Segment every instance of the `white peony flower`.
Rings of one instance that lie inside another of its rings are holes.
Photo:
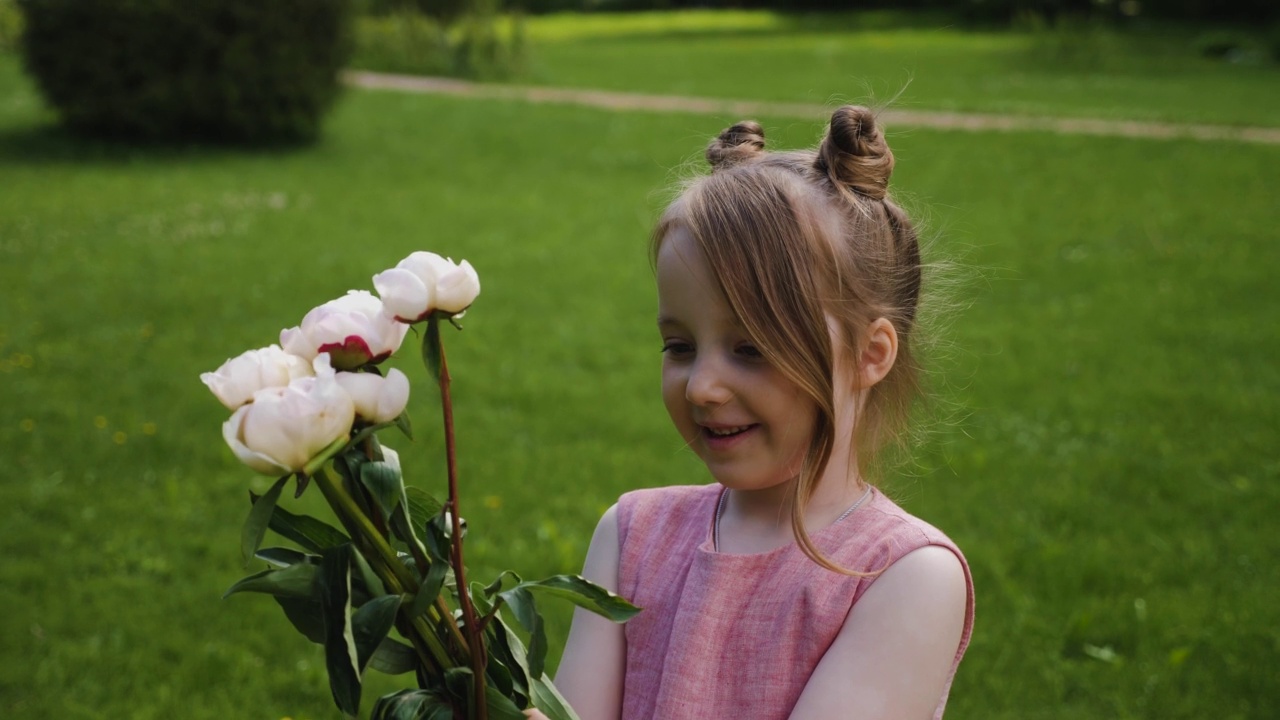
[[[474,300],[480,291],[478,275],[467,260],[457,264],[434,253],[419,251],[411,254],[391,269],[374,276],[373,283],[383,301],[387,314],[402,322],[409,323],[418,322],[437,310],[455,314],[465,310]]]
[[[336,379],[338,383],[351,397],[354,403],[356,415],[373,424],[392,421],[403,412],[408,402],[410,386],[407,376],[399,370],[392,368],[384,378],[368,372],[357,373],[347,372],[338,373]]]
[[[223,424],[223,436],[237,458],[257,472],[278,476],[299,471],[314,457],[335,441],[349,433],[355,418],[354,404],[349,394],[338,384],[328,354],[320,354],[313,363],[315,376],[295,379],[286,386],[262,389],[255,393],[251,403],[242,406]]]
[[[478,275],[468,261],[463,260],[459,265],[443,275],[437,280],[436,291],[436,305],[439,310],[450,313],[459,313],[467,309],[474,301],[480,292],[480,285]]]
[[[294,379],[315,375],[311,365],[305,358],[285,352],[277,344],[266,347],[247,351],[236,357],[228,360],[214,372],[201,373],[200,378],[226,407],[233,411],[252,400],[254,393],[265,388],[286,386]]]
[[[330,353],[333,367],[339,369],[353,369],[370,362],[382,362],[400,347],[408,327],[396,322],[384,312],[382,302],[369,292],[352,290],[346,295],[318,306],[307,313],[299,327],[286,329],[281,332],[280,340],[284,350],[309,360],[321,353]]]

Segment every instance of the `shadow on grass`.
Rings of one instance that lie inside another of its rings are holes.
[[[200,139],[147,140],[88,136],[69,130],[59,124],[49,123],[19,127],[0,128],[0,164],[25,165],[73,164],[82,165],[124,165],[144,163],[163,164],[214,161],[243,156],[285,156],[308,150],[316,146],[316,141],[283,141],[252,143],[220,142]]]

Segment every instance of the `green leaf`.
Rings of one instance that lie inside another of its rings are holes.
[[[409,439],[413,440],[413,435],[410,417],[407,411],[401,413],[394,421],[395,426]]]
[[[467,667],[455,667],[444,670],[444,685],[451,696],[469,705],[472,699],[471,669]]]
[[[311,641],[317,644],[323,645],[325,640],[325,632],[324,617],[321,603],[317,600],[306,600],[295,598],[277,596],[273,598],[281,607],[290,623],[304,636]]]
[[[238,592],[256,592],[284,597],[311,599],[314,595],[314,585],[318,570],[316,566],[308,563],[299,563],[280,569],[268,569],[256,574],[245,577],[234,584],[223,594],[223,599]]]
[[[261,559],[279,567],[287,567],[295,564],[318,561],[318,556],[307,554],[290,548],[280,547],[272,547],[258,550],[255,554],[256,558]]]
[[[360,469],[360,479],[363,485],[369,490],[381,509],[385,517],[389,517],[400,502],[403,494],[403,488],[400,471],[390,464],[384,461],[372,461],[363,464]]]
[[[389,675],[396,675],[411,672],[418,668],[418,656],[411,646],[389,637],[382,640],[369,658],[367,667]]]
[[[531,692],[533,705],[551,720],[580,720],[576,714],[550,681],[544,675],[531,681]]]
[[[487,684],[485,688],[485,697],[490,720],[525,720],[525,716],[519,707],[509,698],[491,684]]]
[[[442,351],[438,318],[434,314],[427,320],[427,327],[423,337],[422,352],[424,363],[432,378],[438,383],[441,377],[441,361]]]
[[[529,634],[530,642],[528,652],[528,673],[531,678],[536,678],[542,675],[547,651],[547,639],[542,616],[537,610],[533,595],[522,584],[499,595],[510,607],[517,620]]]
[[[453,711],[447,701],[432,691],[417,689],[399,691],[379,698],[371,711],[370,720],[453,720]]]
[[[393,625],[401,603],[401,597],[397,595],[384,595],[370,601],[356,611],[351,620],[354,643],[356,648],[358,669],[362,672],[371,657],[385,638]]]
[[[493,608],[493,604],[484,593],[484,586],[478,582],[469,582],[470,590],[470,596],[472,604],[479,616],[482,617],[490,613]]]
[[[515,691],[527,697],[529,696],[528,668],[526,651],[520,640],[505,623],[500,614],[492,618],[485,630],[492,635],[488,647],[492,658],[499,661],[510,674],[512,684]]]
[[[387,595],[387,591],[381,580],[372,569],[362,554],[357,552],[352,554],[356,572],[353,578],[353,589],[362,590],[365,596],[362,600],[369,598],[375,598]]]
[[[415,486],[405,486],[407,501],[413,519],[417,522],[423,522],[441,512],[444,504],[427,492]]]
[[[483,592],[486,597],[491,597],[500,591],[504,581],[507,577],[511,577],[517,584],[521,583],[522,579],[519,574],[509,570],[503,570],[493,582],[483,588]]]
[[[390,521],[390,528],[394,536],[403,542],[411,549],[416,549],[417,553],[412,553],[412,557],[427,556],[427,551],[414,529],[408,513],[408,501],[402,495],[402,501],[391,514]],[[422,569],[417,567],[416,560],[409,560],[410,564],[421,573]]]
[[[424,541],[430,559],[433,563],[440,562],[448,564],[450,560],[451,550],[448,535],[443,526],[442,519],[443,515],[438,513],[425,524],[424,531]]]
[[[440,594],[449,568],[445,563],[437,560],[431,563],[408,611],[408,618],[412,619],[424,614]]]
[[[287,475],[278,479],[264,495],[255,499],[242,529],[241,538],[241,544],[242,556],[247,567],[250,560],[261,543],[285,483],[292,475]]]
[[[317,519],[304,515],[297,515],[277,506],[271,514],[269,528],[274,532],[298,544],[307,550],[315,553],[350,542],[346,535],[339,530]],[[251,493],[251,497],[256,503],[257,497]]]
[[[542,580],[522,582],[514,588],[502,594],[505,595],[519,589],[523,589],[565,599],[578,606],[596,613],[615,622],[625,622],[639,613],[640,609],[619,596],[577,575],[556,575]]]
[[[351,620],[351,557],[354,550],[349,543],[324,551],[320,569],[321,602],[325,626],[325,653],[331,691],[336,705],[345,715],[354,716],[358,713],[361,691],[360,671]]]

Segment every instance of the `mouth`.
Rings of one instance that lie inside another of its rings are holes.
[[[703,441],[710,449],[724,449],[736,444],[740,440],[749,435],[759,427],[758,423],[732,426],[718,426],[714,427],[702,426],[701,431]]]
[[[754,425],[738,425],[740,426],[722,427],[703,427],[704,432],[714,437],[730,437],[738,435],[754,427]]]

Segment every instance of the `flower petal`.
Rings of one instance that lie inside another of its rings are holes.
[[[383,303],[384,313],[403,322],[415,322],[423,318],[434,309],[434,280],[429,284],[416,274],[407,269],[393,268],[373,276],[373,283]]]
[[[241,462],[257,472],[278,477],[290,473],[291,469],[283,465],[267,455],[250,449],[242,441],[243,425],[245,417],[252,410],[252,405],[245,405],[236,410],[232,415],[223,425],[223,435],[224,439],[235,455]]]

